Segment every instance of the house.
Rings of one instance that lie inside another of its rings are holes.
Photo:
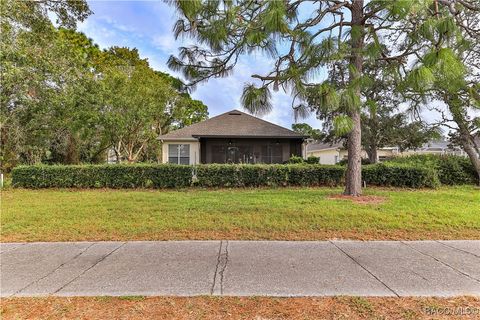
[[[418,154],[448,154],[466,156],[465,152],[459,147],[454,147],[450,145],[450,142],[443,140],[434,140],[436,141],[431,141],[416,149],[400,151],[398,147],[384,147],[377,150],[378,161],[386,160],[393,157],[402,156],[406,156]],[[313,156],[318,157],[321,164],[335,164],[343,159],[347,159],[348,155],[348,152],[345,147],[343,142],[332,143],[332,144],[319,141],[313,141],[306,146],[306,157]],[[362,150],[362,158],[368,158],[366,151]]]
[[[319,163],[324,164],[335,164],[339,162],[343,157],[346,151],[343,147],[343,142],[332,143],[328,143],[320,141],[313,141],[308,143],[306,147],[306,157],[314,156],[319,158]]]
[[[162,158],[164,163],[187,164],[212,163],[283,163],[293,156],[304,157],[306,136],[237,110],[233,110],[225,113],[166,134],[159,137],[162,143]]]

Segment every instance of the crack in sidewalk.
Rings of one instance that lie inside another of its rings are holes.
[[[352,260],[364,270],[373,277],[379,282],[386,288],[393,293],[396,297],[400,297],[398,293],[391,288],[384,282],[378,277],[365,267],[361,264],[352,256],[342,249],[336,244],[333,241],[329,240],[328,241],[333,245],[334,245],[337,249],[343,253]]]
[[[228,260],[228,247],[229,241],[220,241],[220,245],[217,258],[217,263],[215,269],[212,286],[210,292],[211,295],[213,295],[218,284],[220,288],[220,295],[224,294],[223,293],[224,277],[224,273],[227,266]],[[216,279],[219,278],[219,281]]]
[[[66,261],[62,263],[54,269],[43,276],[29,283],[29,284],[22,288],[16,291],[12,296],[19,294],[23,291],[35,284],[48,277],[53,274],[61,268],[67,264],[75,260],[76,259],[84,253],[96,243],[94,242],[84,249],[79,253],[73,257]]]
[[[224,273],[226,269],[228,262],[228,247],[229,243],[230,242],[226,241],[224,258],[224,262],[222,267],[220,271],[220,294],[223,295],[224,277]]]
[[[416,248],[410,245],[403,241],[399,241],[403,244],[413,250],[438,262],[441,264],[446,266],[450,268],[458,273],[471,279],[475,281],[480,283],[480,280],[473,277],[466,273],[462,271],[457,269],[449,264],[443,261]]]
[[[213,295],[214,290],[216,283],[216,279],[218,271],[218,268],[220,264],[220,259],[221,255],[222,245],[223,241],[220,241],[220,244],[218,253],[217,257],[217,261],[214,273],[213,282],[211,287],[210,294]]]
[[[126,244],[128,242],[123,242],[123,243],[111,251],[107,254],[103,256],[93,264],[71,280],[66,283],[63,285],[58,289],[53,292],[53,294],[57,293],[62,290],[67,286],[69,285],[82,276],[91,269],[93,268],[101,262],[103,261],[109,256],[118,250]]]

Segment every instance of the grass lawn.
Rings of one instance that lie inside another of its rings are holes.
[[[371,298],[349,297],[314,298],[275,298],[245,297],[196,297],[192,298],[170,297],[128,297],[56,298],[25,298],[3,299],[0,315],[3,319],[186,319],[352,319],[416,319],[478,319],[480,311],[480,299],[472,297],[444,298]]]
[[[217,190],[189,189],[177,191],[165,190],[73,190],[69,189],[39,190],[7,189],[1,193],[1,233],[3,242],[16,241],[146,240],[193,239],[266,239],[303,240],[340,239],[480,239],[480,190],[472,185],[428,190],[411,190],[368,188],[366,194],[382,199],[371,203],[355,203],[350,200],[329,198],[341,193],[341,189],[328,188],[228,189]]]

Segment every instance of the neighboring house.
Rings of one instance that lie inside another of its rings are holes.
[[[233,110],[159,137],[162,143],[162,158],[164,163],[187,164],[210,163],[282,163],[289,160],[292,155],[296,156],[305,157],[305,146],[304,142],[307,137],[301,134],[237,110]]]
[[[306,156],[308,157],[313,156],[318,157],[321,164],[335,164],[339,162],[342,158],[344,152],[346,155],[346,150],[343,149],[343,143],[339,142],[340,143],[334,143],[332,144],[319,141],[313,141],[308,143],[306,147]]]
[[[423,154],[445,154],[452,155],[467,156],[467,155],[460,146],[451,146],[451,142],[443,140],[437,140],[435,141],[431,141],[423,145],[422,147],[415,150],[407,150],[401,153],[402,155]]]
[[[450,142],[442,140],[437,141],[431,141],[423,145],[422,147],[415,150],[406,150],[401,153],[398,147],[386,147],[377,149],[378,161],[382,161],[397,156],[405,156],[417,154],[451,154],[463,156],[466,156],[465,152],[459,147],[451,147]],[[306,148],[306,157],[313,156],[319,157],[319,162],[322,164],[335,164],[343,159],[347,159],[348,153],[342,142],[332,144],[318,141],[315,141],[308,144]],[[362,150],[362,158],[368,158],[367,153]]]

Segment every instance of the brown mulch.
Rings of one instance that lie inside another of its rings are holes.
[[[336,195],[331,195],[327,197],[328,199],[339,200],[349,200],[356,204],[381,204],[386,202],[387,198],[382,196],[366,195],[358,196],[356,197],[347,195],[335,194]]]
[[[69,298],[49,297],[47,298],[15,298],[2,300],[0,317],[5,320],[12,319],[166,319],[251,319],[259,320],[288,319],[450,319],[478,319],[480,315],[480,298],[470,297],[444,298],[370,298],[348,297],[304,298],[231,297],[96,297],[81,297]]]

